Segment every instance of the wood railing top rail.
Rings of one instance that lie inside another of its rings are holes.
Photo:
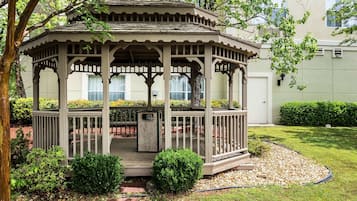
[[[188,117],[204,117],[205,113],[204,111],[172,111],[172,116],[175,117],[173,116]]]
[[[240,114],[247,114],[247,110],[221,110],[219,111],[213,111],[213,115],[225,115]]]
[[[59,116],[59,112],[57,111],[34,111],[32,112],[33,116]]]
[[[68,117],[100,117],[102,116],[102,112],[100,111],[71,111],[69,112],[68,113]]]

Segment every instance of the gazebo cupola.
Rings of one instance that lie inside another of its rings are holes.
[[[241,160],[249,156],[247,149],[247,66],[248,59],[255,56],[259,49],[258,45],[224,34],[215,28],[217,17],[214,13],[197,7],[193,4],[179,1],[120,0],[108,0],[104,2],[109,7],[109,14],[94,14],[97,18],[107,23],[112,37],[101,43],[93,40],[94,33],[88,30],[77,13],[70,13],[68,25],[58,27],[26,41],[22,48],[25,53],[33,58],[33,86],[34,105],[33,118],[34,146],[46,148],[57,144],[64,148],[66,155],[70,160],[76,154],[82,155],[87,151],[106,154],[114,154],[115,142],[111,135],[112,126],[125,124],[129,122],[125,120],[113,120],[109,100],[109,84],[113,77],[124,74],[133,74],[144,77],[146,83],[141,83],[148,91],[148,105],[145,110],[158,112],[158,150],[173,148],[190,148],[205,160],[204,173],[211,175],[238,166]],[[72,73],[92,73],[101,76],[103,85],[103,107],[99,110],[78,111],[67,109],[68,76]],[[39,111],[39,72],[49,67],[58,75],[59,91],[59,111]],[[192,90],[192,106],[181,111],[172,108],[170,102],[170,80],[172,72],[187,76]],[[227,74],[229,83],[229,107],[224,110],[212,110],[211,103],[212,78],[217,73]],[[152,108],[151,103],[151,87],[156,79],[164,79],[164,98],[165,104],[163,108]],[[127,164],[125,174],[141,176],[150,174],[150,167],[132,168]],[[194,95],[200,92],[199,79],[203,76],[205,83],[204,108],[199,107],[199,96]],[[241,108],[233,109],[233,90],[242,91]],[[233,87],[233,77],[240,72],[242,79],[239,85]]]

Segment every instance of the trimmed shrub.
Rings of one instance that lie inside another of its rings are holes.
[[[17,169],[13,169],[12,172],[11,185],[13,190],[39,194],[44,193],[48,193],[56,191],[62,188],[64,188],[66,167],[62,166],[61,162],[65,159],[63,150],[59,147],[53,147],[46,152],[42,149],[35,148],[30,151],[26,158],[26,162]]]
[[[19,98],[14,101],[11,108],[12,109],[11,113],[13,118],[12,121],[21,124],[31,124],[32,120],[32,116],[33,100],[32,98]]]
[[[20,98],[15,100],[11,101],[11,121],[12,123],[21,124],[31,124],[32,122],[33,99],[34,98]],[[39,105],[40,109],[54,109],[58,107],[58,104],[56,100],[40,98],[40,103]]]
[[[92,153],[88,153],[83,157],[76,156],[72,163],[73,174],[72,181],[72,187],[75,191],[86,194],[103,194],[117,190],[123,180],[123,168],[120,162],[120,160],[117,156],[101,155],[97,155]]]
[[[78,108],[82,109],[87,108],[98,108],[102,107],[102,101],[96,101],[84,100],[80,99],[82,100],[75,100],[69,101],[67,105],[69,109],[70,108]]]
[[[314,126],[323,126],[327,124],[330,124],[334,126],[357,126],[357,103],[335,102],[289,102],[291,103],[286,103],[281,106],[280,113],[281,118],[280,123],[284,125]]]
[[[20,98],[15,100],[11,100],[10,104],[11,112],[11,122],[15,124],[20,124],[24,125],[32,123],[32,119],[33,99],[31,98]],[[68,108],[72,109],[77,108],[81,109],[90,108],[101,108],[103,103],[100,101],[78,100],[68,101]],[[135,101],[131,100],[118,100],[110,103],[110,107],[118,107],[122,106],[131,107],[140,107],[147,106],[147,102],[140,100]],[[58,100],[40,98],[40,106],[39,104],[41,110],[52,110],[58,108]],[[221,100],[212,100],[212,108],[228,108],[228,101],[223,99]],[[190,107],[190,101],[180,100],[172,100],[170,104],[174,107]],[[164,105],[164,101],[160,100],[156,100],[152,102],[152,106],[163,107]],[[234,107],[238,108],[240,104],[236,101],[233,102]],[[201,106],[204,107],[205,105],[205,101],[201,99]]]
[[[252,156],[260,157],[261,156],[268,152],[270,149],[270,147],[266,144],[265,144],[259,139],[249,139],[248,142],[248,151],[251,155]]]
[[[25,163],[27,155],[28,155],[30,151],[29,148],[29,140],[25,137],[28,136],[30,136],[30,133],[26,134],[26,136],[25,135],[21,127],[16,132],[16,138],[12,139],[11,140],[11,166],[12,168],[16,168],[20,165],[24,163]]]
[[[190,150],[186,149],[182,149],[176,150],[170,149],[162,152],[158,154],[155,158],[153,168],[153,181],[157,189],[162,192],[171,192],[175,193],[184,192],[192,188],[197,181],[202,175],[203,163],[202,159],[196,154]]]

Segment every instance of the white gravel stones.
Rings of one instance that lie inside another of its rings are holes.
[[[328,175],[329,171],[326,167],[318,164],[314,161],[306,158],[296,152],[274,144],[268,143],[271,148],[269,152],[264,156],[260,158],[251,158],[251,163],[255,165],[253,170],[233,170],[221,173],[214,176],[209,179],[202,179],[198,181],[193,190],[197,191],[200,190],[207,190],[217,188],[222,188],[236,186],[245,187],[271,185],[280,185],[303,184],[317,182],[324,178]]]

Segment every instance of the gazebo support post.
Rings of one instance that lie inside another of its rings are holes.
[[[110,134],[109,136],[110,125],[109,110],[110,112],[109,103],[109,87],[110,71],[109,73],[110,67],[110,53],[109,46],[110,45],[106,44],[102,46],[101,57],[101,73],[103,85],[103,99],[102,120],[102,153],[105,154],[110,154]]]
[[[205,95],[206,104],[205,109],[205,163],[211,163],[212,161],[213,149],[212,141],[213,143],[212,128],[212,117],[211,96],[211,90],[212,72],[212,46],[208,44],[209,45],[205,45],[204,71],[206,84]]]
[[[247,86],[248,76],[247,67],[246,65],[242,67],[242,108],[243,110],[247,110]],[[244,117],[244,142],[243,147],[248,148],[248,119],[246,114]]]
[[[230,71],[228,75],[228,80],[229,92],[228,105],[228,109],[234,109],[233,102],[233,81],[234,71]]]
[[[33,111],[38,111],[39,109],[39,93],[40,69],[38,66],[33,66]],[[37,139],[38,139],[38,134],[36,129],[36,125],[37,124],[33,123],[33,131],[36,131],[34,132],[33,133],[34,137],[33,144],[34,147],[38,147],[40,146]],[[32,122],[36,122],[35,119],[35,117],[33,115]]]
[[[191,86],[191,108],[196,108],[200,107],[200,87],[201,75],[198,69],[194,68],[191,68],[191,76],[189,81]]]
[[[165,149],[168,149],[172,147],[171,123],[171,117],[170,96],[170,87],[171,67],[171,46],[169,45],[164,45],[163,50],[163,57],[164,77],[164,83],[165,99],[164,114],[165,120],[164,118],[165,132]]]
[[[245,65],[242,69],[242,108],[243,110],[247,110],[247,75],[248,77],[247,73],[247,69]]]
[[[38,111],[39,109],[39,86],[40,76],[40,72],[39,67],[33,67],[33,111]]]
[[[69,141],[68,132],[68,118],[67,97],[67,86],[68,72],[67,64],[68,66],[67,55],[67,47],[64,43],[59,45],[58,56],[58,66],[59,90],[59,126],[59,135],[60,133],[59,143],[60,145],[64,150],[66,158],[68,158],[69,154],[69,146],[68,139]]]

